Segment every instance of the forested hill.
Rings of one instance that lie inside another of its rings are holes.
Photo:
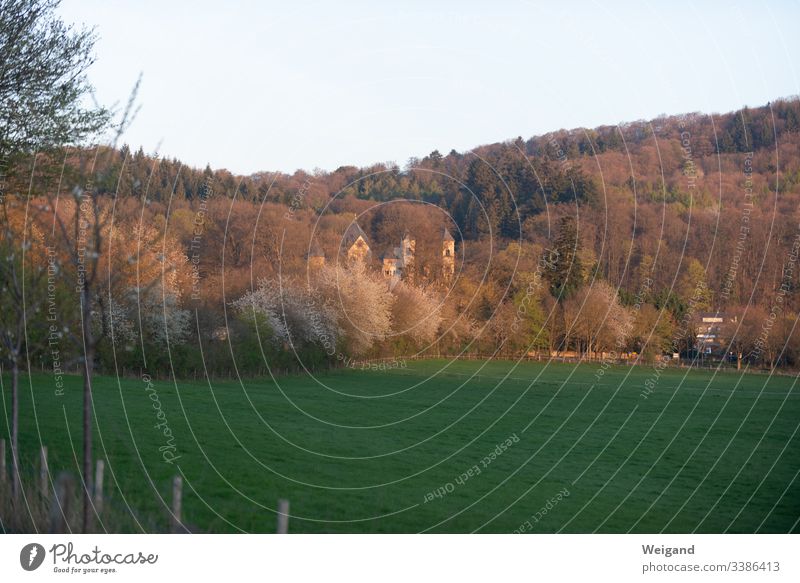
[[[487,254],[502,251],[514,240],[527,241],[537,253],[555,241],[560,218],[575,215],[585,265],[624,293],[636,293],[646,272],[653,275],[655,289],[673,290],[693,261],[701,266],[713,292],[727,302],[767,302],[780,284],[786,248],[796,231],[800,192],[800,101],[792,99],[721,115],[688,114],[587,130],[559,130],[543,136],[481,146],[469,152],[431,153],[404,165],[380,164],[362,168],[346,166],[331,172],[262,173],[238,177],[225,170],[193,169],[175,160],[159,160],[124,147],[111,155],[112,171],[99,174],[95,188],[136,204],[146,197],[148,211],[157,222],[170,209],[169,231],[189,249],[194,214],[203,203],[207,231],[220,235],[206,238],[202,274],[212,288],[224,262],[228,282],[249,280],[251,266],[257,275],[274,273],[280,260],[284,269],[302,269],[312,234],[328,256],[335,255],[342,234],[356,212],[378,255],[412,225],[419,239],[428,236],[432,254],[443,223],[448,223],[469,266],[487,265]],[[440,218],[423,219],[418,208],[410,215],[399,204],[375,207],[376,203],[401,200],[422,201],[429,210],[441,209]],[[288,238],[280,239],[287,220],[292,220]],[[241,279],[230,275],[241,269]]]
[[[467,240],[490,233],[517,238],[526,223],[551,203],[593,202],[597,204],[627,196],[628,203],[662,202],[709,207],[736,195],[742,180],[742,155],[754,151],[753,178],[760,196],[768,196],[770,192],[795,193],[799,182],[800,100],[791,99],[720,115],[690,114],[591,129],[560,130],[541,136],[476,147],[470,152],[431,153],[421,158],[412,158],[402,167],[390,162],[360,168],[345,165],[332,172],[259,173],[249,176],[236,176],[225,170],[187,168],[178,159],[157,161],[140,150],[133,154],[123,145],[117,160],[127,159],[123,182],[99,185],[102,191],[118,191],[121,196],[146,196],[151,201],[197,198],[203,188],[212,187],[215,194],[258,202],[272,202],[320,211],[335,198],[331,211],[341,210],[349,198],[384,202],[399,199],[425,201],[444,208],[452,217]]]
[[[329,172],[235,176],[225,170],[197,169],[122,149],[69,150],[66,166],[58,153],[38,156],[33,181],[25,159],[10,163],[9,192],[19,189],[20,198],[7,197],[13,224],[25,222],[27,192],[40,196],[36,229],[47,245],[54,212],[68,214],[90,189],[108,246],[101,264],[115,269],[120,289],[110,291],[129,315],[136,307],[125,303],[141,271],[159,275],[168,260],[173,306],[185,325],[189,306],[198,311],[203,339],[228,325],[228,309],[253,292],[273,300],[276,280],[299,290],[311,271],[308,256],[323,254],[328,263],[323,273],[329,278],[342,255],[344,236],[356,219],[373,250],[369,269],[360,274],[385,293],[380,258],[410,232],[417,241],[409,285],[394,288],[408,307],[392,316],[396,321],[442,299],[442,329],[448,331],[436,350],[461,350],[473,340],[470,350],[525,350],[533,331],[543,347],[588,350],[595,325],[606,326],[605,347],[610,349],[628,319],[639,327],[626,345],[637,351],[690,353],[692,333],[679,325],[689,313],[718,309],[747,315],[748,343],[769,348],[753,362],[800,364],[800,267],[800,100],[790,100],[725,115],[684,115],[591,130],[558,131],[541,137],[482,146],[466,153],[431,153],[404,166],[381,164],[366,168],[345,167]],[[352,354],[401,354],[425,344],[418,338],[391,338],[373,345],[366,343]],[[444,227],[455,236],[455,278],[442,270],[442,240]],[[527,327],[514,329],[518,301],[530,300]],[[353,280],[350,294],[360,307],[379,304],[355,294],[364,287]],[[58,183],[66,201],[51,206],[43,193],[52,196]],[[246,322],[240,322],[239,343],[247,340]],[[762,322],[775,323],[763,341]],[[791,339],[792,349],[784,355],[780,348]],[[542,268],[556,254],[555,268]],[[154,342],[164,335],[154,327]]]

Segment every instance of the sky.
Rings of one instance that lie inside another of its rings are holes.
[[[138,116],[124,139],[130,146],[199,167],[225,168],[240,175],[260,171],[333,170],[340,166],[392,161],[402,165],[412,156],[422,157],[434,150],[464,152],[478,145],[579,127],[593,127],[690,112],[719,113],[800,94],[800,34],[800,2],[727,1],[549,2],[496,1],[306,2],[63,0],[60,12],[64,21],[96,27],[96,61],[88,73],[100,104],[124,104],[138,75],[142,74]]]

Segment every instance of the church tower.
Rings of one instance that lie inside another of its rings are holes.
[[[399,250],[400,260],[400,265],[403,271],[403,276],[408,279],[413,279],[414,275],[414,267],[416,244],[415,238],[407,231],[406,231],[401,241]]]
[[[443,232],[442,241],[442,273],[446,280],[453,276],[455,268],[455,251],[454,249],[455,243],[454,239],[446,227],[445,227]]]

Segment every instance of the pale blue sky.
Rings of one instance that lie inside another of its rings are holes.
[[[195,166],[225,167],[236,173],[320,168],[331,170],[343,164],[363,165],[390,160],[403,165],[410,156],[423,156],[435,149],[464,151],[478,145],[565,128],[602,125],[692,111],[722,112],[799,93],[800,3],[759,1],[531,2],[414,1],[408,2],[254,2],[64,0],[61,10],[65,20],[98,27],[97,61],[89,74],[102,104],[124,101],[138,73],[142,71],[141,111],[126,140],[134,148],[143,146]]]

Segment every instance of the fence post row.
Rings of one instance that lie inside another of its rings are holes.
[[[7,479],[6,452],[6,443],[5,439],[0,439],[0,483],[5,483]]]
[[[181,519],[182,495],[182,476],[174,476],[172,488],[172,504],[171,527],[171,533],[177,533],[182,526]]]
[[[47,446],[42,445],[40,452],[40,472],[39,479],[40,493],[44,500],[48,500],[50,491],[49,486],[48,452]]]
[[[67,532],[67,525],[68,519],[71,513],[71,504],[74,493],[74,481],[71,475],[66,472],[61,472],[56,479],[55,488],[55,496],[50,506],[49,525],[49,532],[52,534],[58,534]]]
[[[285,499],[278,499],[277,518],[277,534],[288,534],[289,508],[289,501]]]
[[[98,515],[101,513],[103,505],[103,490],[104,468],[104,460],[98,459],[96,463],[96,468],[94,486],[94,498],[93,502],[95,507],[95,511]]]

